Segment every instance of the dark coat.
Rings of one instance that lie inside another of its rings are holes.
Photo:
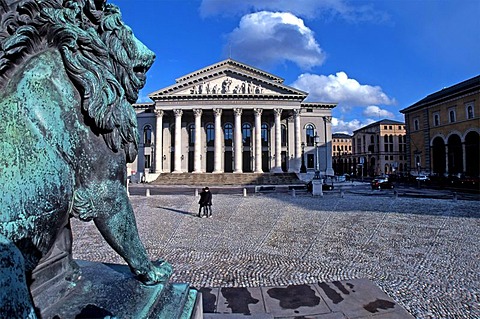
[[[205,191],[204,204],[206,206],[211,206],[212,204],[212,193],[209,191]]]

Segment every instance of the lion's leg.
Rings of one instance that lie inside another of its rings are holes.
[[[101,214],[94,219],[95,224],[105,239],[116,252],[125,259],[134,273],[146,284],[154,284],[168,280],[172,272],[171,266],[165,262],[158,267],[153,265],[149,258],[145,249],[139,237],[133,210],[127,196],[125,190],[122,195],[117,193],[115,205],[116,209],[106,214]]]
[[[35,312],[26,281],[24,257],[18,248],[4,236],[0,235],[0,313],[3,318],[27,318],[31,319],[36,318]]]

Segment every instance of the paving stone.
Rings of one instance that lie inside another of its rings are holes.
[[[293,197],[286,194],[264,194],[260,196],[214,195],[213,219],[201,219],[194,216],[198,209],[198,197],[191,195],[177,195],[131,196],[140,236],[146,247],[151,259],[165,258],[174,266],[172,279],[176,282],[190,282],[195,288],[224,287],[269,287],[310,284],[366,278],[377,286],[398,305],[418,319],[444,318],[480,318],[480,248],[478,244],[480,231],[480,201],[392,197],[347,193],[344,198],[327,192],[324,197],[299,196]],[[113,263],[125,263],[105,242],[92,222],[86,223],[72,219],[74,258]]]

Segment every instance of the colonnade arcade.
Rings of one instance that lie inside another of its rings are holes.
[[[263,107],[239,108],[210,107],[194,108],[162,109],[151,110],[155,113],[155,123],[154,127],[148,124],[143,127],[143,134],[140,147],[144,147],[144,154],[145,167],[156,173],[172,172],[177,173],[189,172],[198,173],[210,172],[214,173],[231,172],[235,173],[252,172],[258,173],[267,172],[298,172],[300,168],[300,160],[302,152],[301,143],[301,137],[300,108],[293,108]]]

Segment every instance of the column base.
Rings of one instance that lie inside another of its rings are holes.
[[[211,173],[213,174],[217,174],[224,173],[224,172],[220,170],[216,171],[215,170]]]
[[[275,167],[270,171],[273,173],[283,173],[283,171],[281,167]]]
[[[243,173],[243,170],[236,170],[232,173],[237,174]]]
[[[182,171],[180,171],[176,170],[171,173],[175,174],[179,174],[184,172]]]

